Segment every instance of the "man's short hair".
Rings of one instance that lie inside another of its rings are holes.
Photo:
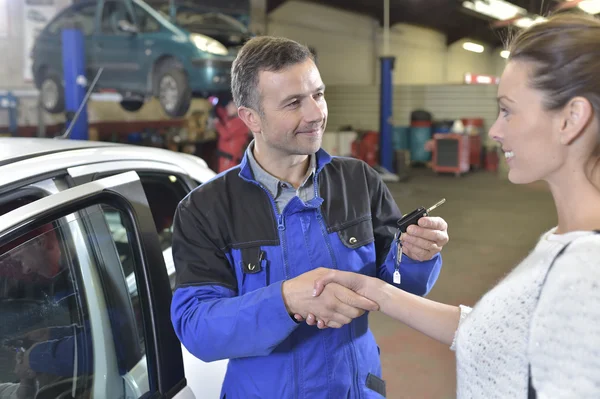
[[[283,37],[262,36],[251,39],[244,45],[233,63],[231,74],[232,78],[231,85],[233,99],[237,107],[243,106],[262,112],[260,96],[258,89],[259,72],[263,71],[278,72],[288,67],[310,59],[314,61],[314,57],[309,48],[295,41]]]

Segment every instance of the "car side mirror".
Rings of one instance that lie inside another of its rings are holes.
[[[128,21],[124,20],[119,20],[118,23],[118,27],[120,31],[133,34],[139,33],[137,27]]]

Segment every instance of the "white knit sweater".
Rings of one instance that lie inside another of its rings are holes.
[[[600,398],[600,234],[579,231],[556,236],[553,229],[543,235],[533,251],[507,276],[493,289],[483,296],[473,309],[461,305],[461,319],[451,349],[456,350],[457,368],[457,399],[474,398],[491,399],[496,398],[527,399],[528,365],[531,364],[533,382],[539,399],[548,398]],[[537,299],[545,275],[552,261],[561,249],[573,241],[555,263],[549,274],[538,303]]]

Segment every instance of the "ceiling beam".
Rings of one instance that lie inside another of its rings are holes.
[[[267,0],[266,6],[266,10],[267,14],[273,11],[283,4],[287,0]]]

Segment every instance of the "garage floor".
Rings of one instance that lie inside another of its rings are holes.
[[[551,196],[544,184],[517,186],[488,172],[480,171],[457,178],[452,175],[437,176],[427,168],[413,170],[409,181],[388,184],[401,210],[406,213],[419,206],[428,207],[444,197],[447,202],[431,214],[445,218],[449,225],[450,241],[443,251],[443,269],[438,281],[428,298],[446,303],[472,305],[503,276],[513,268],[528,252],[536,242],[540,234],[556,223],[555,211]],[[387,398],[449,399],[455,397],[455,354],[447,347],[379,313],[373,313],[371,317],[371,326],[381,349],[383,376],[387,383]]]

